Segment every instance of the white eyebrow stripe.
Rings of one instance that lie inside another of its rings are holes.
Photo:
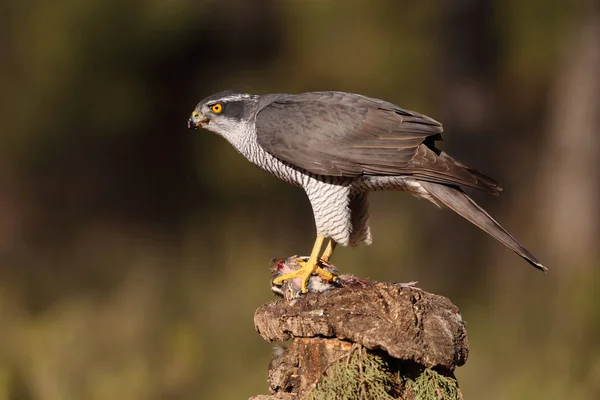
[[[251,99],[256,97],[258,96],[254,95],[242,93],[243,94],[237,94],[224,97],[220,99],[216,99],[216,101],[228,102],[233,101],[239,101],[247,99]]]

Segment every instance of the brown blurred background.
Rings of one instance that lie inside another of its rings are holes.
[[[592,0],[338,1],[61,0],[56,2],[9,0],[0,5],[0,358],[0,400],[125,399],[242,399],[267,391],[266,374],[272,348],[253,331],[253,309],[273,297],[269,290],[269,259],[309,252],[315,230],[305,194],[252,167],[223,140],[205,131],[186,131],[186,119],[200,98],[227,88],[257,93],[343,90],[381,98],[429,115],[445,123],[445,151],[499,180],[506,190],[500,198],[472,195],[550,268],[546,277],[459,217],[402,193],[376,193],[371,200],[374,246],[338,250],[334,261],[343,271],[378,280],[418,281],[421,288],[448,296],[459,306],[468,325],[471,344],[470,361],[456,373],[467,399],[600,399],[600,234],[600,10]]]

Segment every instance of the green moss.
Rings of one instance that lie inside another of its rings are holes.
[[[308,396],[309,400],[342,400],[355,399],[392,400],[396,398],[390,394],[396,391],[398,383],[390,372],[386,361],[380,357],[367,351],[360,347],[347,358],[341,360],[329,367],[325,375]]]
[[[462,399],[462,395],[458,388],[458,384],[455,378],[445,376],[429,368],[424,368],[419,375],[414,378],[401,378],[404,384],[405,388],[413,394],[415,400],[458,400]]]
[[[413,363],[408,363],[395,360],[390,365],[386,359],[375,353],[366,350],[362,347],[357,347],[352,353],[330,366],[323,377],[315,386],[308,395],[308,400],[345,400],[354,399],[377,400],[390,400],[402,398],[418,400],[462,400],[462,396],[455,378],[451,376],[446,376],[432,369],[424,368]]]

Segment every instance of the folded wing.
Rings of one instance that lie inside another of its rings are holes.
[[[435,148],[434,141],[442,139],[443,125],[427,116],[400,108],[390,103],[358,95],[339,92],[313,92],[294,96],[278,95],[268,100],[259,111],[256,118],[258,144],[275,157],[293,166],[318,175],[356,177],[361,175],[412,176],[417,179],[444,184],[468,186],[494,194],[502,190],[495,181],[462,164]]]

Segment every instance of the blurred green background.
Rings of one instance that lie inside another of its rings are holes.
[[[186,120],[197,102],[209,94],[228,88],[256,93],[343,90],[381,98],[434,117],[445,124],[444,151],[500,181],[506,190],[499,198],[472,195],[551,269],[546,277],[458,216],[402,193],[376,193],[371,197],[373,246],[338,250],[334,262],[344,271],[377,280],[418,281],[421,288],[448,296],[460,307],[468,326],[472,354],[456,374],[467,399],[600,399],[600,260],[598,247],[600,227],[600,14],[595,1],[519,0],[497,1],[312,1],[84,0],[40,1],[4,0],[0,5],[0,353],[0,400],[127,399],[242,399],[267,391],[266,376],[272,349],[253,330],[253,310],[271,298],[268,266],[270,258],[309,253],[315,233],[306,195],[251,166],[222,139],[206,131],[186,131]]]

